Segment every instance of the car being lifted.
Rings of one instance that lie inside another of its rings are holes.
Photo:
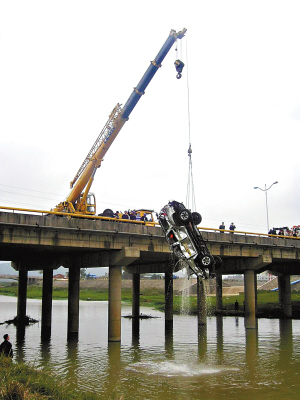
[[[171,249],[177,259],[177,261],[188,267],[188,271],[189,275],[195,274],[205,279],[211,278],[215,276],[215,265],[217,260],[210,253],[202,236],[196,226],[201,223],[202,218],[200,214],[196,212],[192,212],[186,208],[182,203],[173,200],[163,207],[158,216],[158,220],[164,232]]]

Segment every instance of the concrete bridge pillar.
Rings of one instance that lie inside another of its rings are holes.
[[[118,252],[113,252],[108,254],[107,266],[109,264],[109,294],[108,317],[108,342],[121,342],[121,300],[122,278],[122,268],[130,265],[134,261],[140,257],[140,250],[134,247],[124,247]],[[139,315],[139,305],[137,305],[139,301],[139,296],[137,296],[137,290],[139,293],[139,271],[132,271],[129,273],[138,274],[132,279],[134,280],[133,285],[134,286],[133,293],[134,310],[133,315]]]
[[[73,336],[78,335],[79,327],[79,303],[80,281],[80,268],[75,267],[73,268],[69,268],[69,275],[68,298],[68,336]]]
[[[138,273],[133,273],[132,276],[132,317],[135,318],[139,318],[140,312],[140,274]]]
[[[205,283],[204,279],[203,279],[198,276],[197,277],[197,309],[198,321],[198,325],[206,325],[207,323],[207,311],[206,294],[206,290]]]
[[[218,272],[216,274],[216,309],[217,311],[221,311],[222,309],[222,274]]]
[[[278,281],[279,301],[280,305],[281,305],[284,317],[291,318],[292,316],[291,294],[291,292],[290,275],[285,275],[283,276],[278,276]]]
[[[165,323],[170,325],[173,324],[173,271],[169,271],[165,273]]]
[[[109,307],[108,316],[108,341],[113,342],[121,342],[121,298],[122,276],[122,266],[109,266],[109,302],[108,309]]]
[[[28,271],[26,270],[21,270],[19,271],[18,292],[17,311],[17,315],[18,321],[20,321],[24,320],[26,316],[27,298],[27,289]]]
[[[254,270],[248,270],[244,271],[244,279],[245,301],[245,327],[248,329],[256,329],[256,325],[255,304],[256,304],[255,295],[256,291],[255,290],[255,275]]]
[[[53,269],[43,269],[43,281],[42,304],[42,320],[41,333],[43,337],[50,337],[51,335],[52,310],[52,304],[53,282]]]
[[[254,279],[255,295],[255,310],[257,310],[257,305],[258,307],[257,300],[257,275],[258,274],[254,273]]]

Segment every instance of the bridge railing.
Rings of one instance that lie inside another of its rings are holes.
[[[34,214],[40,214],[45,216],[50,215],[64,216],[70,219],[73,218],[78,218],[96,220],[108,220],[112,221],[121,222],[140,224],[148,226],[160,226],[158,222],[152,221],[144,221],[125,219],[114,218],[102,216],[77,214],[75,213],[58,212],[46,210],[29,209],[23,208],[12,207],[0,206],[0,210],[2,209],[13,213],[17,211],[18,212]]]
[[[0,210],[5,210],[14,213],[14,212],[31,213],[45,215],[51,215],[64,216],[68,218],[79,218],[95,220],[105,220],[138,224],[149,226],[160,226],[158,222],[152,221],[127,220],[102,216],[88,215],[77,214],[73,213],[57,212],[45,210],[30,209],[13,207],[0,206]],[[276,235],[263,233],[251,232],[226,230],[224,229],[202,227],[198,230],[219,233],[237,234],[241,234],[247,236],[272,237],[276,238],[293,239],[299,240],[300,237],[288,236]]]
[[[300,239],[300,237],[277,235],[263,233],[251,232],[239,231],[233,230],[235,231],[222,229],[216,228],[209,228],[201,227],[200,230],[209,231],[219,233],[239,234],[241,234],[247,236],[252,236],[267,237],[271,237],[289,239]]]

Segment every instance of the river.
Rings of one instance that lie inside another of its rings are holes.
[[[66,383],[77,389],[98,395],[99,399],[119,399],[123,396],[123,400],[199,399],[203,400],[224,398],[232,400],[265,399],[300,399],[300,320],[258,319],[258,330],[244,330],[244,317],[209,317],[205,328],[198,329],[197,318],[193,316],[174,316],[173,332],[165,332],[164,313],[147,308],[141,308],[141,312],[157,318],[141,319],[139,329],[132,329],[132,319],[122,317],[122,343],[108,343],[108,306],[107,302],[80,302],[80,323],[78,340],[67,341],[67,301],[61,300],[53,302],[51,339],[45,342],[41,341],[41,327],[39,323],[27,327],[24,336],[12,325],[1,325],[0,334],[9,333],[15,354],[14,359],[33,363],[37,367],[48,366],[64,378]],[[0,296],[0,322],[13,318],[16,314],[16,298]],[[27,315],[37,319],[41,319],[41,300],[29,300],[27,304]],[[122,316],[131,315],[131,307],[124,305],[122,309]]]

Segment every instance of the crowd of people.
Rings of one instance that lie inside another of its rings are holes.
[[[137,212],[136,210],[127,210],[123,212],[119,211],[116,211],[113,216],[113,218],[125,220],[132,220],[145,221],[143,222],[149,221],[151,222],[152,221],[151,214]]]
[[[273,235],[285,236],[296,237],[300,237],[300,225],[296,226],[293,226],[291,229],[287,227],[275,228],[274,227],[267,233]]]

